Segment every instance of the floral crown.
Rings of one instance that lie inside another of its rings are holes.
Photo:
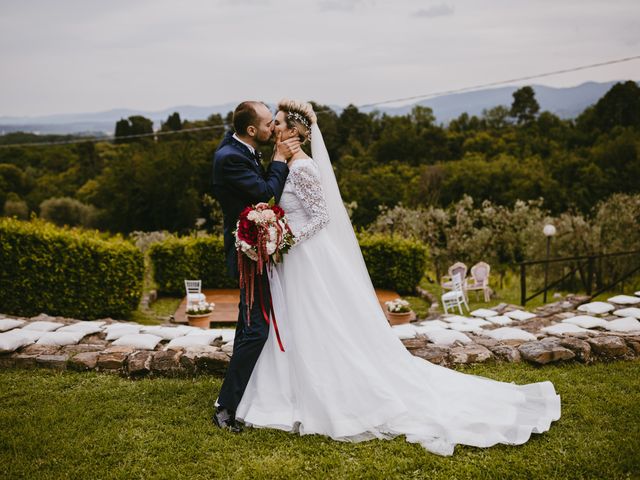
[[[309,120],[305,117],[299,113],[297,112],[288,111],[287,114],[287,119],[292,119],[297,121],[303,124],[307,129],[308,130],[310,129]]]

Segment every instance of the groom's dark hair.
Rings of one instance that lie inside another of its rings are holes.
[[[257,126],[258,118],[256,107],[257,105],[262,104],[266,106],[263,102],[253,101],[246,101],[239,104],[234,111],[232,121],[234,129],[237,134],[242,135],[247,133],[247,129],[250,125]]]

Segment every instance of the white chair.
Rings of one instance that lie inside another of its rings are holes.
[[[483,291],[484,299],[485,303],[490,301],[490,292],[489,282],[490,266],[484,262],[480,262],[471,267],[471,280],[467,280],[466,286],[466,291]]]
[[[452,290],[453,288],[452,276],[455,274],[460,274],[463,284],[464,284],[466,277],[468,268],[463,262],[457,262],[449,267],[448,271],[448,275],[443,276],[440,281],[441,287],[445,290]]]
[[[469,307],[467,303],[463,286],[463,281],[460,273],[454,273],[451,277],[451,284],[452,288],[451,291],[444,293],[441,298],[445,312],[445,314],[448,313],[448,309],[456,307],[458,308],[460,315],[464,315],[462,305],[466,306],[468,312],[469,311]]]
[[[201,280],[185,280],[185,285],[187,301],[187,311],[190,306],[199,304],[200,302],[204,302],[206,299],[205,295],[201,291]]]

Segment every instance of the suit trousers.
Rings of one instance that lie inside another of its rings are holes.
[[[253,370],[269,334],[269,325],[264,317],[261,304],[260,287],[262,291],[262,299],[264,310],[268,315],[271,308],[269,282],[267,274],[265,270],[261,276],[256,275],[254,283],[254,300],[247,320],[247,301],[244,288],[240,290],[240,298],[238,320],[234,339],[233,354],[226,373],[225,378],[218,397],[218,404],[234,413],[241,400]]]

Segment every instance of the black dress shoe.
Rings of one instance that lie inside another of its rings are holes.
[[[215,425],[219,428],[228,430],[234,433],[240,433],[242,430],[242,425],[235,418],[235,414],[223,408],[218,408],[214,414],[212,420]]]

